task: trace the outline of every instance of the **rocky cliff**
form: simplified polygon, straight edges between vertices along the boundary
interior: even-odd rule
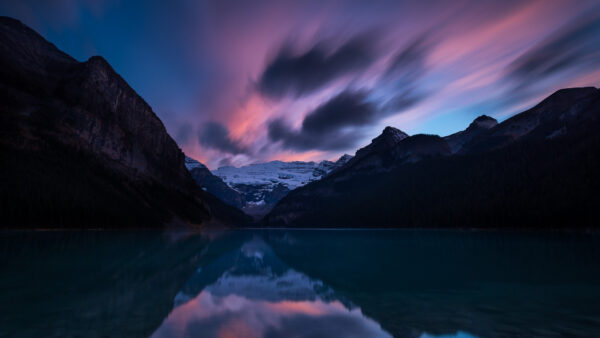
[[[62,227],[154,227],[169,224],[183,224],[236,223],[245,219],[243,214],[223,204],[197,187],[184,165],[184,155],[151,108],[113,69],[102,57],[96,56],[84,62],[79,62],[61,51],[38,34],[18,21],[3,16],[0,20],[0,146],[3,152],[0,161],[2,211],[0,217],[5,226]]]
[[[246,203],[243,195],[229,187],[221,178],[212,174],[210,170],[203,164],[191,158],[186,157],[186,166],[192,177],[201,188],[218,198],[225,203],[238,209],[242,209]]]

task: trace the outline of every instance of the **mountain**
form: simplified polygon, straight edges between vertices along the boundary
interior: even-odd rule
[[[347,154],[343,154],[339,159],[334,162],[325,160],[318,163],[316,167],[312,173],[313,177],[317,177],[321,178],[340,168],[341,167],[354,157]]]
[[[572,128],[578,128],[582,122],[593,120],[597,118],[597,102],[598,92],[596,88],[590,87],[586,88],[572,88],[560,90],[544,100],[534,107],[520,114],[515,115],[489,131],[481,134],[466,143],[461,150],[462,153],[475,153],[503,147],[526,135],[530,138],[536,138],[540,140],[553,138],[565,133]]]
[[[264,219],[266,226],[388,227],[545,227],[564,228],[597,226],[596,207],[600,201],[597,191],[600,187],[600,133],[600,90],[593,88],[571,88],[557,91],[537,105],[498,124],[489,117],[479,117],[465,131],[442,138],[437,136],[389,137],[400,133],[388,128],[368,146],[358,151],[354,159],[338,170],[318,181],[297,189],[282,199]]]
[[[363,168],[384,168],[390,163],[394,161],[394,155],[392,150],[396,147],[399,142],[409,137],[407,134],[395,128],[387,126],[383,131],[382,134],[372,140],[370,144],[365,147],[358,150],[353,158],[349,159],[339,170],[345,170],[348,168],[358,169]]]
[[[84,62],[79,62],[61,51],[38,34],[17,20],[0,16],[0,154],[0,217],[3,226],[16,227],[157,227],[181,224],[237,224],[246,220],[246,216],[203,191],[195,184],[184,164],[184,155],[151,108],[113,69],[102,57],[95,56]]]
[[[245,199],[240,193],[232,189],[220,178],[212,174],[208,168],[201,163],[191,158],[187,157],[186,156],[185,161],[186,166],[195,182],[206,191],[212,194],[225,203],[236,208],[241,209],[245,206]]]
[[[198,161],[194,159],[187,156],[185,156],[185,158],[184,162],[185,166],[188,170],[189,171],[196,168],[207,168],[205,165]]]
[[[241,167],[227,166],[219,168],[212,173],[242,196],[242,210],[250,215],[263,216],[282,198],[290,191],[313,181],[317,180],[342,167],[353,157],[345,154],[336,161],[306,162],[297,161],[293,162],[272,161],[272,162],[253,164]],[[212,190],[207,187],[208,191],[219,197],[224,194],[219,193],[223,188]],[[228,197],[224,201],[232,205],[236,205],[229,202],[232,198]]]
[[[388,126],[383,130],[382,134],[372,140],[370,144],[358,150],[353,158],[339,168],[336,172],[336,180],[345,179],[360,174],[362,175],[388,171],[404,163],[413,163],[425,158],[427,158],[450,155],[451,151],[447,143],[440,137],[436,135],[429,135],[421,134],[410,136],[398,129]]]
[[[450,148],[451,152],[454,153],[458,152],[463,146],[466,143],[482,133],[487,130],[494,127],[498,124],[497,120],[491,117],[484,115],[478,117],[470,124],[466,130],[458,132],[454,134],[444,137],[444,139]]]

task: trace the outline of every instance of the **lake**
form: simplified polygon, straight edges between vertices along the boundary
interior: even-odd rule
[[[108,337],[466,337],[549,336],[600,336],[600,236],[596,234],[490,231],[398,230],[241,230],[195,232],[173,231],[0,231],[0,337],[46,337],[63,336]]]

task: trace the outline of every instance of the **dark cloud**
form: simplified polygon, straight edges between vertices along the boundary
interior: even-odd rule
[[[349,126],[358,126],[366,124],[370,122],[374,119],[376,112],[376,108],[374,104],[367,101],[367,97],[368,93],[364,91],[344,91],[319,107],[305,117],[302,124],[302,131],[313,134],[326,133],[333,129],[337,129]]]
[[[426,60],[429,54],[436,43],[436,40],[432,38],[430,34],[422,34],[403,48],[397,52],[390,62],[386,71],[379,80],[378,86],[387,87],[393,94],[388,100],[384,102],[381,110],[383,114],[390,115],[409,108],[420,102],[429,95],[419,87],[419,81],[428,71]]]
[[[434,41],[428,34],[423,34],[411,42],[399,51],[397,53],[391,61],[383,78],[386,81],[396,82],[400,81],[404,83],[408,83],[417,80],[425,74],[427,70],[425,61],[432,48],[434,45]]]
[[[204,124],[201,128],[199,134],[199,141],[201,145],[228,153],[237,154],[246,153],[247,149],[237,142],[231,139],[229,135],[229,132],[226,127],[219,123],[211,121]]]
[[[357,141],[363,136],[360,133],[346,130],[332,130],[326,133],[316,134],[307,133],[300,130],[294,130],[281,119],[277,119],[270,122],[268,126],[268,134],[270,139],[275,142],[281,141],[283,148],[300,151],[311,150],[323,150],[327,151],[334,150],[344,150],[355,146]]]
[[[380,111],[380,115],[385,116],[394,115],[414,106],[418,103],[426,99],[429,95],[420,90],[413,88],[405,88],[404,90],[399,92],[394,95],[383,104],[382,105]]]
[[[516,82],[515,90],[519,90],[542,80],[547,77],[568,69],[582,66],[592,61],[596,66],[600,65],[600,15],[595,13],[582,18],[579,18],[556,32],[546,39],[523,54],[510,64],[507,70],[508,78]]]
[[[374,44],[375,40],[374,34],[368,33],[354,37],[337,48],[333,48],[324,42],[318,43],[310,49],[302,54],[296,54],[289,45],[283,47],[276,56],[267,66],[258,81],[259,90],[264,94],[277,98],[290,94],[297,96],[302,96],[310,93],[322,87],[337,78],[351,72],[363,69],[375,60]]]
[[[359,127],[369,125],[376,119],[378,112],[376,106],[367,100],[368,93],[363,91],[352,91],[348,90],[341,93],[317,108],[306,116],[299,130],[295,130],[290,127],[281,119],[277,119],[270,122],[268,128],[269,138],[273,141],[281,141],[285,148],[297,150],[307,150],[311,149],[324,150],[341,150],[354,146],[360,135]]]

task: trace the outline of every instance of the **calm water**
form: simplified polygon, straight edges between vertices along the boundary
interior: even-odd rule
[[[600,235],[450,231],[275,230],[268,231],[244,231],[197,233],[169,232],[0,232],[0,336],[20,337],[76,336],[87,337],[377,337],[429,337],[600,336]]]

